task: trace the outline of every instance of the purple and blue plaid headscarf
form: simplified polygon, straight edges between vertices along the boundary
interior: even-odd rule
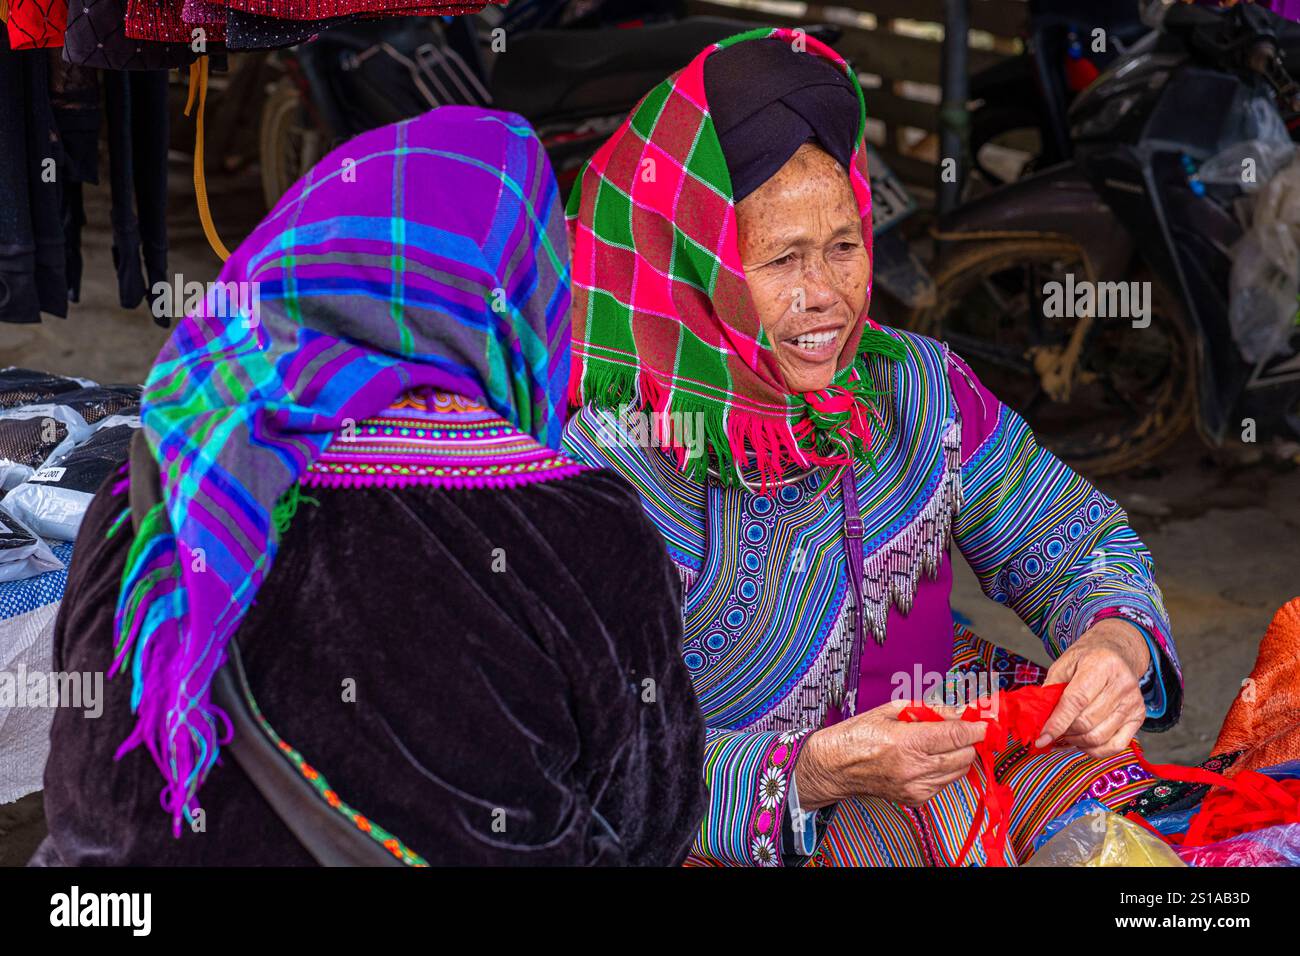
[[[226,719],[211,703],[210,685],[278,550],[272,509],[323,451],[336,431],[375,414],[408,389],[429,386],[481,400],[522,430],[558,450],[569,369],[569,263],[565,226],[556,184],[544,150],[525,120],[512,114],[449,105],[414,119],[363,134],[331,153],[290,190],[225,264],[215,287],[200,310],[181,321],[151,370],[143,400],[143,427],[161,470],[163,500],[144,518],[130,551],[117,607],[114,673],[130,667],[137,724],[117,755],[145,745],[167,781],[161,798],[177,832],[228,733]]]

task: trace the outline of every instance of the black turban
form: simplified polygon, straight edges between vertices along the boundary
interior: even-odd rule
[[[773,176],[804,143],[812,141],[822,148],[847,170],[858,141],[859,104],[853,84],[838,65],[814,53],[796,52],[788,41],[770,38],[738,43],[712,54],[704,63],[705,92],[732,182],[733,201],[739,202]]]

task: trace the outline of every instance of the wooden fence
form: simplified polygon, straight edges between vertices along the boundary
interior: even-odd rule
[[[857,66],[867,100],[868,136],[900,177],[927,195],[936,182],[937,140],[944,0],[836,0],[831,4],[786,0],[688,0],[689,12],[775,25],[835,24],[845,31],[836,48]],[[1021,51],[1028,13],[1026,0],[971,0],[970,69],[973,73]]]

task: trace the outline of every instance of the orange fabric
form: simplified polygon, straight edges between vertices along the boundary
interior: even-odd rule
[[[1228,776],[1300,758],[1300,598],[1295,598],[1279,609],[1261,642],[1256,662],[1248,680],[1227,714],[1212,754],[1246,751],[1228,771]]]

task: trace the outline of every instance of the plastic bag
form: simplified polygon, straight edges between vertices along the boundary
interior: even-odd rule
[[[1176,848],[1176,853],[1186,865],[1196,867],[1300,867],[1300,824],[1284,824],[1244,833],[1220,842],[1200,846]]]
[[[8,490],[28,478],[40,467],[50,460],[67,452],[90,436],[93,430],[76,411],[69,407],[52,404],[22,406],[14,409],[0,410],[0,490]]]
[[[1235,117],[1237,140],[1198,166],[1195,176],[1206,184],[1237,186],[1251,194],[1268,183],[1294,159],[1296,149],[1285,122],[1271,100],[1266,97],[1256,97],[1247,101],[1242,115]]]
[[[64,567],[62,563],[43,540],[20,521],[15,518],[0,503],[0,582],[21,580]]]
[[[140,386],[128,385],[85,387],[58,395],[49,403],[69,407],[78,413],[87,424],[93,425],[112,415],[132,413],[137,414],[142,390]]]
[[[1292,162],[1264,183],[1254,197],[1251,227],[1232,249],[1229,320],[1233,338],[1244,358],[1253,364],[1287,352],[1290,337],[1295,330],[1300,283],[1300,162]]]
[[[94,383],[17,367],[0,368],[0,409],[15,408],[21,406],[48,402],[58,395],[70,392]]]
[[[75,540],[85,514],[96,492],[106,479],[128,459],[130,442],[141,421],[135,417],[111,416],[103,421],[89,440],[39,469],[5,498],[5,505],[13,515],[44,537],[57,540]]]
[[[1186,865],[1173,850],[1158,837],[1138,824],[1110,811],[1096,801],[1088,800],[1052,821],[1044,829],[1045,843],[1035,839],[1036,853],[1023,865],[1030,867],[1181,867]]]

